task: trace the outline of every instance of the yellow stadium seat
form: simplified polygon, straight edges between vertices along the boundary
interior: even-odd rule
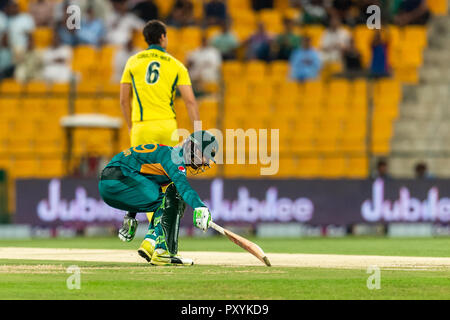
[[[369,173],[368,161],[366,157],[350,157],[347,163],[347,167],[345,171],[345,176],[349,178],[357,178],[361,179],[366,178],[368,177]]]
[[[75,102],[75,113],[79,114],[86,113],[94,113],[98,112],[98,103],[96,99],[85,99],[77,98]]]
[[[249,10],[241,9],[243,10],[239,10],[235,11],[231,10],[231,14],[233,21],[234,29],[238,29],[239,27],[246,26],[254,30],[256,29],[257,19],[257,17],[253,10]]]
[[[402,40],[403,46],[416,47],[422,48],[426,47],[427,43],[427,28],[424,26],[406,26],[403,30],[403,38]]]
[[[279,166],[278,171],[275,175],[274,178],[284,178],[291,177],[295,176],[295,173],[298,161],[296,158],[290,157],[283,157],[279,159]]]
[[[163,18],[167,17],[170,13],[172,9],[175,2],[175,0],[156,0],[154,1],[158,8],[160,14]]]
[[[267,79],[268,72],[267,71],[267,65],[265,62],[257,60],[252,60],[248,62],[247,62],[245,66],[245,70],[244,72],[246,77],[253,80],[257,80],[266,81]]]
[[[251,10],[250,1],[236,0],[227,0],[227,3],[230,10],[232,12],[236,11],[236,12],[248,10]]]
[[[116,83],[106,83],[101,86],[103,93],[110,95],[118,96],[120,92],[120,84]]]
[[[272,9],[262,9],[259,13],[259,21],[264,24],[266,30],[272,33],[278,34],[278,33],[282,32],[283,28],[283,18],[280,12],[280,11]]]
[[[392,137],[393,133],[393,127],[391,121],[387,120],[382,120],[374,121],[372,125],[372,138],[375,140],[380,140],[389,139]]]
[[[312,100],[317,101],[321,101],[324,89],[323,88],[323,83],[320,81],[309,81],[304,84],[304,89],[303,91],[305,100],[309,100],[308,101]]]
[[[419,75],[418,68],[415,66],[404,66],[400,67],[395,68],[395,75],[398,80],[402,82],[402,83],[415,85],[419,83]]]
[[[39,169],[38,176],[42,178],[50,178],[61,177],[65,174],[64,161],[61,159],[55,158],[45,159],[41,158],[39,162]]]
[[[289,66],[288,62],[284,61],[273,61],[269,66],[270,74],[270,78],[274,80],[281,81],[279,82],[287,81],[287,80],[289,76]]]
[[[38,27],[33,33],[34,42],[36,47],[36,48],[40,49],[49,47],[52,43],[53,37],[53,32],[52,28],[46,27]]]
[[[10,174],[15,178],[27,178],[34,177],[38,176],[38,161],[35,159],[26,159],[16,158],[13,163],[13,166],[11,167]]]
[[[52,94],[68,94],[70,90],[70,85],[66,83],[55,83],[51,85],[49,89]]]
[[[82,81],[77,84],[76,89],[78,93],[89,94],[95,94],[99,92],[100,91],[101,83],[94,81],[84,80],[86,81]]]
[[[359,136],[349,135],[345,132],[343,136],[339,141],[338,146],[338,150],[343,152],[354,153],[361,153],[366,151],[366,137],[364,136]]]
[[[220,34],[221,30],[222,29],[218,26],[211,26],[206,29],[206,35],[208,39],[209,40],[210,40],[216,36],[216,35]]]
[[[74,50],[74,54],[72,62],[72,66],[73,70],[79,71],[83,71],[91,67],[97,63],[98,59],[98,53],[95,47],[86,45],[79,45],[81,46],[77,46]]]
[[[65,152],[65,150],[66,146],[64,140],[60,139],[55,139],[53,135],[48,134],[46,135],[40,136],[38,137],[39,139],[35,141],[36,151],[37,154],[43,154],[47,156],[49,155],[53,157],[62,156],[63,152]]]
[[[27,12],[28,10],[29,2],[31,1],[27,0],[17,0],[19,1],[15,1],[17,2],[19,6],[19,10],[22,12]]]
[[[241,62],[237,61],[228,61],[223,63],[222,70],[223,76],[225,81],[227,82],[231,81],[235,83],[237,79],[241,79],[244,73],[244,66]]]
[[[110,98],[103,98],[96,101],[98,109],[99,112],[110,116],[121,117],[122,117],[122,113],[118,99]]]
[[[351,85],[349,81],[345,79],[334,79],[329,82],[327,90],[327,96],[336,101],[343,102],[345,103],[348,99],[349,98]]]
[[[244,24],[242,25],[236,25],[233,29],[234,32],[239,41],[245,41],[254,33],[255,29],[254,27],[250,27],[248,24]]]
[[[48,92],[49,90],[49,86],[47,83],[39,81],[33,81],[26,84],[25,89],[27,93],[36,94],[44,94]]]
[[[345,173],[346,163],[346,158],[342,157],[326,157],[322,160],[320,170],[320,176],[324,178],[333,179],[339,178],[343,177]]]
[[[382,139],[375,139],[372,141],[371,150],[375,155],[385,155],[389,153],[390,151],[390,139],[386,138]]]
[[[179,35],[180,39],[184,40],[179,45],[191,50],[198,48],[201,44],[201,40],[203,32],[200,28],[196,27],[185,27],[183,28],[182,28]]]
[[[237,98],[240,100],[247,96],[248,92],[248,86],[244,83],[237,81],[230,80],[226,82],[225,87],[225,98]],[[229,76],[231,77],[231,73]]]
[[[251,96],[254,97],[262,98],[266,101],[269,102],[272,97],[273,97],[275,88],[274,89],[274,84],[270,82],[262,82],[258,81],[256,82],[250,82],[249,85],[249,92],[251,92]]]
[[[10,79],[5,79],[7,80],[0,81],[0,92],[3,94],[8,94],[13,93],[15,94],[23,92],[25,87],[20,83],[14,80]]]
[[[325,28],[323,26],[317,25],[308,25],[303,28],[302,33],[307,36],[311,37],[311,43],[313,47],[318,48],[320,47],[320,41]]]
[[[295,173],[297,177],[306,178],[315,178],[319,176],[320,174],[320,169],[321,159],[317,157],[312,157],[308,158],[301,158],[299,159],[297,168],[295,172]]]
[[[448,13],[448,1],[446,0],[427,0],[427,4],[431,12],[436,15],[447,15]]]

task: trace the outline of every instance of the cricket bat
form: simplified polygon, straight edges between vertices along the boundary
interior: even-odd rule
[[[227,236],[229,240],[230,240],[259,259],[262,262],[268,266],[272,266],[269,260],[262,249],[258,245],[220,226],[211,221],[210,221],[208,226],[215,230],[223,235]]]

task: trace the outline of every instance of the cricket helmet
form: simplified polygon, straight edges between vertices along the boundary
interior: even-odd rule
[[[219,146],[217,141],[214,135],[207,131],[203,130],[201,131],[197,131],[193,133],[184,141],[182,146],[184,162],[189,169],[192,174],[197,174],[205,171],[205,167],[210,168],[211,162],[216,163],[215,158],[218,151]]]

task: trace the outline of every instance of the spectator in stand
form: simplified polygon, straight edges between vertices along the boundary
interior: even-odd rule
[[[113,81],[119,83],[121,79],[125,66],[129,58],[135,54],[139,51],[139,50],[135,48],[134,49],[133,42],[130,38],[130,41],[118,51],[114,57],[114,70]]]
[[[252,35],[244,42],[244,46],[246,46],[246,59],[256,59],[263,60],[268,62],[270,59],[270,45],[272,40],[270,36],[267,32],[263,23],[259,23],[256,32]]]
[[[102,44],[105,33],[105,27],[103,21],[100,19],[95,17],[94,9],[90,6],[81,21],[81,25],[79,30],[77,30],[76,35],[78,39],[78,43],[82,44],[86,44],[95,46],[99,46]]]
[[[29,4],[29,13],[33,16],[36,26],[40,27],[43,26],[47,26],[51,25],[53,21],[54,7],[54,2],[51,0],[38,0]]]
[[[78,40],[75,28],[69,29],[66,22],[69,18],[69,14],[67,13],[67,9],[70,4],[71,3],[66,0],[56,6],[57,10],[55,10],[55,17],[57,17],[55,31],[58,35],[62,43],[67,45],[74,46],[78,45]]]
[[[62,43],[58,33],[54,33],[52,44],[49,48],[43,50],[42,55],[43,67],[42,74],[42,78],[46,81],[52,83],[66,83],[70,81],[72,73],[71,68],[71,63],[73,54],[72,49],[70,46]]]
[[[195,24],[194,12],[194,8],[193,4],[191,0],[176,0],[173,7],[168,19],[170,25],[177,27],[182,27],[191,25]]]
[[[2,11],[6,5],[8,0],[0,0],[0,11]]]
[[[341,22],[339,18],[335,17],[331,17],[330,24],[323,34],[321,40],[321,47],[322,59],[324,64],[331,63],[342,63],[342,54],[344,50],[348,47],[351,37],[349,32],[341,26]]]
[[[4,10],[6,16],[3,16],[4,22],[6,21],[7,30],[8,38],[8,44],[12,52],[13,57],[13,61],[17,61],[22,60],[24,55],[27,53],[27,49],[30,45],[30,41],[32,41],[32,33],[35,28],[35,24],[32,16],[27,13],[21,13],[17,2],[13,0],[9,0]]]
[[[377,30],[371,44],[372,52],[372,58],[370,66],[370,75],[376,78],[389,76],[390,70],[388,59],[388,46],[387,41],[383,39],[382,35],[381,30]]]
[[[299,7],[303,10],[303,23],[308,24],[325,24],[328,19],[328,14],[327,10],[324,5],[323,0],[298,0],[295,5]]]
[[[357,14],[355,17],[355,10],[352,10],[354,5],[354,1],[350,0],[333,0],[332,5],[330,11],[331,11],[333,15],[335,15],[342,21],[346,24],[350,25],[354,25],[355,22],[357,18]]]
[[[376,172],[375,172],[373,177],[376,179],[377,178],[385,179],[389,179],[390,177],[388,173],[388,163],[386,159],[382,158],[380,159],[378,159],[376,166]]]
[[[157,6],[154,2],[154,0],[141,0],[133,7],[132,12],[142,20],[142,21],[147,22],[147,21],[159,19],[159,11]]]
[[[351,78],[365,75],[362,65],[361,54],[357,48],[356,48],[353,36],[350,40],[348,47],[344,49],[343,53],[343,57],[345,70],[344,75]]]
[[[35,50],[34,41],[31,36],[27,42],[26,54],[21,55],[20,57],[16,57],[16,66],[14,75],[17,82],[25,83],[34,80],[39,80],[40,78],[43,64],[42,62],[42,58],[39,52]]]
[[[55,2],[53,15],[55,21],[61,21],[66,15],[66,11],[67,7],[71,5],[75,5],[81,9],[81,16],[85,15],[88,9],[91,8],[93,9],[95,17],[104,20],[110,15],[112,11],[111,0],[65,0],[59,1],[49,0]]]
[[[227,8],[224,2],[224,0],[211,0],[205,4],[204,9],[206,23],[208,26],[213,25],[221,25],[226,21],[227,17]]]
[[[221,25],[221,32],[212,38],[211,45],[218,49],[220,51],[223,60],[230,60],[236,58],[236,50],[239,46],[239,41],[237,37],[231,30],[228,22],[223,22]]]
[[[415,176],[416,179],[425,179],[432,178],[432,177],[428,172],[427,164],[424,162],[418,162],[415,166],[414,168]]]
[[[302,39],[302,46],[294,51],[291,55],[289,63],[290,63],[290,69],[291,79],[302,82],[308,80],[314,79],[318,77],[321,67],[321,62],[319,52],[311,46],[311,39],[307,36]]]
[[[273,57],[277,60],[289,60],[292,52],[300,46],[300,40],[301,42],[300,36],[296,35],[293,30],[293,21],[285,18],[284,23],[284,29],[283,33],[279,34],[276,38],[272,45]]]
[[[423,25],[427,23],[431,16],[426,0],[401,0],[399,6],[398,11],[394,18],[394,21],[397,25],[402,26],[406,25],[411,24]]]
[[[194,88],[196,88],[196,91],[203,92],[204,90],[204,85],[210,83],[217,83],[219,80],[222,61],[220,52],[214,47],[208,44],[208,41],[205,35],[203,35],[201,47],[191,52],[188,57],[188,61],[187,65],[191,79],[193,83]]]
[[[15,67],[13,63],[13,59],[11,51],[8,45],[8,36],[6,30],[6,25],[3,25],[3,23],[6,23],[6,18],[1,11],[0,14],[0,81],[5,78],[10,78],[13,76]]]
[[[106,42],[113,45],[124,46],[131,40],[135,32],[140,33],[144,26],[144,22],[142,20],[132,13],[128,12],[127,2],[122,0],[111,0],[113,5],[113,12],[107,17],[106,22],[106,36],[105,38]]]
[[[274,7],[274,0],[252,0],[252,6],[253,10],[258,11],[264,9],[273,9]]]

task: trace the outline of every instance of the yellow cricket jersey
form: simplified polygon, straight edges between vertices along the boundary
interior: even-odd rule
[[[131,116],[132,122],[155,120],[175,119],[175,112],[173,106],[177,85],[191,85],[190,77],[186,68],[183,64],[165,51],[162,47],[155,45],[151,45],[148,49],[140,52],[129,58],[126,65],[122,76],[121,83],[128,83],[132,85],[133,89],[133,96]]]

